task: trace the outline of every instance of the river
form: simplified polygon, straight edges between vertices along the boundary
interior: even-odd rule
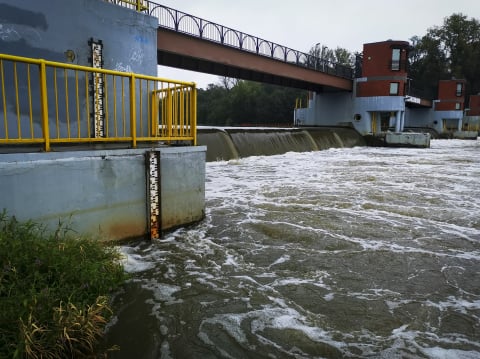
[[[468,359],[480,358],[480,141],[433,140],[430,149],[354,147],[329,149],[322,151],[251,157],[235,160],[206,163],[206,219],[199,224],[170,233],[158,240],[125,245],[120,248],[125,255],[125,268],[133,275],[124,290],[115,297],[116,314],[107,331],[107,345],[120,345],[121,350],[110,353],[112,358],[456,358]]]

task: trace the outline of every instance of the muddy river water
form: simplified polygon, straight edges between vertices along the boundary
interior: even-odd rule
[[[108,345],[118,345],[122,350],[111,353],[112,358],[474,358],[480,358],[480,141],[434,140],[430,149],[407,149],[359,147],[271,156],[250,157],[237,160],[206,163],[206,219],[201,223],[166,234],[162,239],[122,246],[126,267],[133,277],[115,299],[116,314],[107,332]]]

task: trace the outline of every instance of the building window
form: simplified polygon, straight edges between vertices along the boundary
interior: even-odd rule
[[[461,105],[458,101],[455,105],[455,109],[458,110],[462,109],[461,108]]]
[[[391,82],[390,85],[390,95],[398,95],[399,91],[399,83],[397,82]]]
[[[462,96],[463,88],[463,83],[457,83],[456,88],[456,96]]]
[[[396,71],[400,70],[400,56],[401,50],[399,49],[392,49],[392,57],[391,66],[391,70]]]

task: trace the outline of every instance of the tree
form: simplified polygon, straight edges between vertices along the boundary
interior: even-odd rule
[[[411,38],[413,47],[410,53],[410,64],[409,74],[411,78],[410,85],[411,94],[428,98],[435,98],[438,87],[438,81],[442,79],[449,79],[449,74],[446,67],[447,59],[445,55],[441,50],[439,40],[427,35],[420,39],[416,37]]]
[[[229,77],[225,76],[219,76],[219,80],[220,82],[226,90],[230,90],[231,89],[238,84],[239,80],[239,79]]]
[[[438,84],[438,80],[456,78],[467,80],[467,95],[480,92],[480,22],[473,18],[469,19],[466,15],[459,13],[444,19],[443,25],[430,28],[422,38],[415,37],[411,39],[413,43],[413,50],[410,54],[410,73],[419,84],[426,88],[431,89]]]
[[[213,84],[209,84],[206,90],[200,89],[198,91],[197,106],[197,122],[202,125],[222,126],[231,125],[232,121],[229,111],[230,107],[230,99],[228,95],[228,90],[222,86]]]
[[[198,89],[197,114],[197,120],[200,125],[223,126],[234,126],[245,125],[254,126],[258,125],[263,126],[291,126],[293,123],[293,112],[296,98],[305,98],[307,91],[249,81],[235,80],[233,87],[225,86],[224,80],[220,79],[221,84],[210,84],[206,90]]]
[[[333,50],[324,45],[320,45],[320,43],[315,44],[317,45],[312,46],[308,53],[309,55],[309,64],[319,69],[326,65],[332,66],[333,64],[337,64],[352,67],[354,66],[354,62],[355,56],[350,52],[346,49],[339,47]]]

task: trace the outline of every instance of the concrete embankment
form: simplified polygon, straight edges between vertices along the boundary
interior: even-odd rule
[[[22,153],[0,154],[0,211],[6,210],[8,215],[14,216],[21,221],[31,220],[44,224],[48,229],[55,230],[60,222],[75,232],[90,235],[103,240],[112,241],[147,236],[152,230],[152,214],[160,230],[165,230],[202,220],[205,212],[205,146],[189,147],[167,147],[128,149],[74,151],[39,153]],[[146,153],[158,154],[158,161],[152,165],[146,158]],[[148,211],[152,208],[159,210]]]
[[[251,156],[283,154],[290,151],[297,152],[317,151],[332,148],[336,148],[362,146],[366,145],[364,138],[356,131],[352,128],[338,127],[314,127],[310,128],[207,128],[198,128],[198,144],[207,146],[207,161],[227,160]]]

